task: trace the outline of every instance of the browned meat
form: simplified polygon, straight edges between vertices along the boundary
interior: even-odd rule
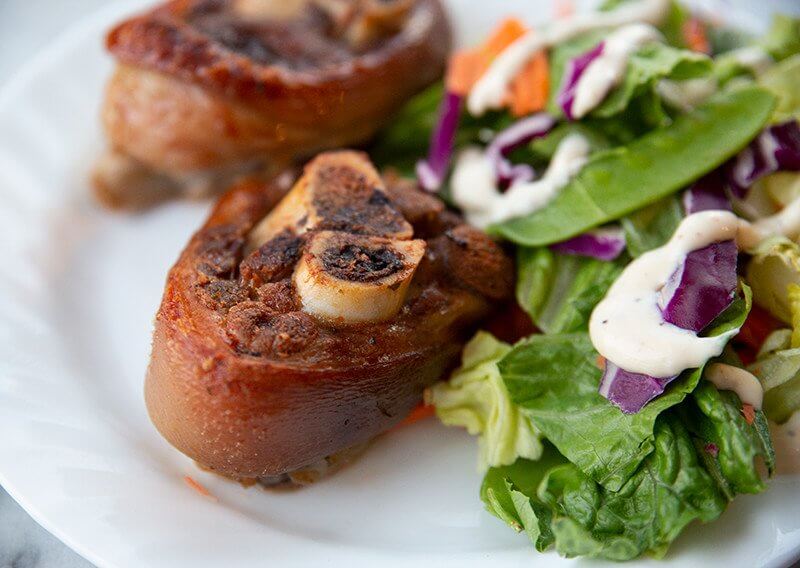
[[[434,204],[414,187],[391,176],[389,189],[364,156],[350,151],[318,155],[287,195],[287,183],[239,183],[223,197],[171,270],[156,321],[152,356],[146,380],[146,403],[155,425],[171,443],[205,467],[229,477],[272,484],[313,478],[339,461],[334,457],[360,445],[399,422],[420,401],[423,389],[438,379],[456,363],[462,344],[494,307],[512,298],[513,262],[494,241]],[[417,202],[426,204],[427,217],[443,216],[440,232],[420,238],[403,216]],[[361,214],[377,206],[380,221],[364,225]],[[350,201],[340,190],[343,185],[353,189]],[[322,205],[335,198],[338,206],[330,210]]]
[[[108,34],[107,47],[119,63],[108,85],[101,117],[111,146],[96,168],[94,178],[97,196],[110,207],[144,207],[168,197],[208,195],[242,174],[270,175],[290,163],[324,149],[362,143],[369,139],[405,100],[441,76],[450,43],[450,31],[439,0],[173,0],[118,25]]]

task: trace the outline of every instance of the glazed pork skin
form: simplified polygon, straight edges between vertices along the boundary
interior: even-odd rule
[[[286,176],[270,184],[241,182],[221,199],[203,228],[194,236],[170,272],[155,326],[152,356],[145,383],[146,404],[156,427],[176,448],[216,473],[241,480],[272,480],[309,467],[363,443],[398,423],[421,401],[422,391],[455,365],[463,343],[495,306],[505,303],[513,294],[513,263],[498,245],[445,209],[441,202],[392,175],[387,188],[364,156],[349,151],[318,155],[296,184],[317,214],[303,217],[284,215],[287,207],[277,208],[288,227],[273,223],[271,232],[255,231],[289,188]],[[354,244],[376,242],[382,255],[376,258],[385,273],[394,270],[385,260],[384,245],[391,250],[424,249],[397,314],[385,314],[376,321],[354,323],[310,315],[304,309],[295,284],[298,263],[314,250],[309,244],[332,235]],[[352,265],[344,262],[333,267],[335,275]],[[344,210],[353,217],[351,224],[339,214]],[[412,254],[404,266],[418,262]],[[350,199],[349,209],[339,200]],[[392,239],[403,245],[391,248]]]
[[[288,0],[173,0],[118,25],[107,36],[107,48],[119,63],[107,87],[100,116],[109,142],[109,150],[98,162],[93,179],[98,198],[109,207],[141,209],[165,198],[212,194],[239,175],[259,172],[271,175],[298,159],[303,159],[325,149],[359,144],[368,140],[406,100],[441,76],[450,46],[450,30],[439,0],[338,0],[333,4],[358,5],[371,2],[378,5],[411,4],[397,14],[397,28],[379,26],[380,35],[364,44],[353,45],[346,33],[369,25],[375,18],[348,19],[348,27],[339,33],[333,16],[324,10],[325,2],[295,2],[297,14],[277,18],[273,10]]]

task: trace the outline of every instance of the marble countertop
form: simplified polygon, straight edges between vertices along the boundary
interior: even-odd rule
[[[4,491],[0,487],[0,568],[91,568],[92,565],[71,550],[40,526]]]

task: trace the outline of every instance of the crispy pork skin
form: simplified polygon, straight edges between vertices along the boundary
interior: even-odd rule
[[[462,344],[494,307],[509,301],[513,293],[513,263],[500,246],[447,210],[436,200],[395,176],[380,177],[363,154],[345,151],[324,153],[311,161],[291,189],[288,175],[268,183],[241,181],[222,197],[205,225],[195,234],[169,274],[163,300],[156,319],[152,356],[146,379],[146,402],[153,422],[169,442],[203,466],[226,476],[269,483],[315,478],[320,463],[329,464],[402,420],[420,402],[423,389],[442,377],[456,363]]]
[[[161,198],[210,194],[240,175],[258,173],[268,176],[290,164],[324,149],[359,144],[369,139],[408,98],[441,76],[450,44],[450,30],[439,0],[172,0],[116,26],[107,36],[107,47],[118,63],[107,87],[101,115],[110,150],[99,160],[93,177],[97,196],[110,207],[146,207]]]

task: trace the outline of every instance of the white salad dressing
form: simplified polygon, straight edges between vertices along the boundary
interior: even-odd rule
[[[800,197],[791,202],[781,210],[773,215],[761,218],[753,222],[740,220],[740,241],[743,248],[751,250],[760,242],[772,236],[779,235],[794,240],[800,237]]]
[[[668,243],[642,255],[630,263],[611,287],[606,296],[595,308],[590,318],[589,329],[591,341],[601,355],[627,371],[659,377],[672,377],[686,369],[699,367],[712,357],[719,355],[730,337],[735,334],[736,330],[714,337],[699,337],[693,332],[665,322],[658,304],[661,290],[681,264],[688,253],[713,243],[737,238],[741,221],[733,213],[725,211],[704,211],[687,216],[681,223]]]
[[[743,404],[749,404],[759,411],[762,407],[764,391],[760,382],[753,374],[746,370],[738,367],[721,363],[713,363],[707,367],[704,373],[704,378],[712,383],[720,390],[727,390],[735,392]]]
[[[591,341],[601,355],[627,371],[659,377],[674,376],[686,369],[699,367],[712,357],[719,355],[730,337],[738,331],[734,330],[716,337],[698,337],[695,333],[664,321],[659,306],[660,291],[679,267],[688,253],[716,242],[735,239],[741,249],[752,250],[763,240],[776,235],[794,238],[800,236],[800,197],[776,214],[751,223],[728,211],[703,211],[686,216],[667,244],[644,254],[631,262],[611,287],[606,296],[595,308],[590,318],[589,329]]]
[[[663,36],[651,25],[640,23],[623,26],[608,36],[604,41],[602,53],[589,64],[579,79],[575,89],[575,95],[571,110],[574,119],[579,119],[598,106],[612,89],[620,84],[625,75],[629,59],[633,53],[646,44],[663,40]]]
[[[588,31],[605,28],[614,28],[639,22],[657,25],[665,18],[670,6],[670,0],[640,0],[636,2],[625,3],[610,12],[580,13],[568,19],[555,21],[550,25],[528,33],[518,39],[496,57],[489,68],[478,81],[471,91],[467,103],[467,108],[471,114],[478,116],[491,109],[497,109],[501,107],[511,81],[531,58],[539,52]]]
[[[725,53],[724,56],[731,59],[751,71],[755,76],[759,76],[768,70],[774,64],[774,60],[766,50],[758,46],[749,46],[736,49]]]
[[[796,412],[783,424],[779,425],[774,423],[770,423],[770,432],[776,456],[776,472],[779,474],[795,474],[800,473],[800,412]]]
[[[468,148],[459,155],[453,173],[451,183],[453,201],[463,212],[468,221],[475,226],[481,228],[513,218],[530,214],[546,206],[569,182],[585,165],[590,151],[590,145],[584,136],[573,134],[564,138],[560,143],[545,173],[540,179],[529,182],[515,182],[505,193],[501,193],[497,187],[494,166],[491,160],[486,154],[475,148]]]

